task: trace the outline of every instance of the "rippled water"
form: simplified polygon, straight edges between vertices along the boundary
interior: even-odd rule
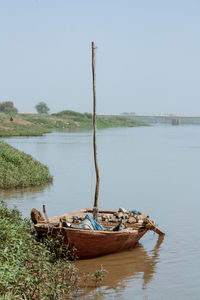
[[[98,147],[101,182],[100,189],[100,207],[107,209],[118,209],[121,205],[127,209],[138,209],[150,215],[166,233],[164,240],[158,240],[158,236],[150,232],[146,234],[136,248],[125,252],[88,260],[80,261],[76,263],[81,270],[94,272],[96,268],[102,264],[107,271],[103,286],[97,289],[89,285],[87,290],[78,296],[82,299],[200,299],[200,246],[199,231],[200,189],[199,179],[200,169],[200,126],[154,126],[150,127],[109,129],[98,131]],[[95,176],[93,164],[92,141],[92,132],[64,133],[55,132],[44,136],[27,138],[22,137],[5,139],[8,143],[22,151],[29,153],[49,167],[54,179],[53,185],[36,189],[18,190],[6,192],[0,192],[0,197],[5,200],[11,206],[16,205],[22,211],[24,216],[28,216],[32,207],[42,210],[42,204],[45,204],[49,217],[80,208],[92,206],[95,183]]]

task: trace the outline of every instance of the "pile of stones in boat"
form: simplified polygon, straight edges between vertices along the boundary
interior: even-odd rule
[[[123,220],[128,221],[126,222],[130,224],[135,223],[140,223],[142,224],[144,219],[148,216],[145,215],[140,213],[139,215],[137,212],[137,214],[132,211],[128,211],[121,207],[120,207],[118,211],[112,214],[104,214],[100,216],[99,217],[99,221],[110,222],[120,222],[118,221]]]
[[[130,224],[135,223],[137,223],[142,224],[144,220],[147,216],[138,212],[136,213],[133,212],[135,211],[128,211],[125,209],[121,207],[116,212],[112,213],[104,213],[106,214],[99,213],[98,221],[101,222],[111,222],[115,223],[120,221],[121,220]],[[83,219],[83,217],[77,216],[73,216],[73,223],[84,220]]]

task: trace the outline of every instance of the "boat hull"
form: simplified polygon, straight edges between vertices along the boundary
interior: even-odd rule
[[[117,252],[118,252],[134,247],[141,238],[149,229],[130,230],[112,231],[101,231],[89,230],[70,228],[53,228],[49,230],[49,228],[43,227],[36,225],[35,227],[39,237],[44,237],[50,234],[53,237],[61,237],[60,239],[61,245],[66,251],[70,250],[71,254],[74,259],[83,259],[95,257]]]
[[[133,233],[122,231],[117,232],[89,231],[77,231],[69,230],[67,234],[69,242],[71,246],[71,251],[74,247],[78,250],[75,253],[79,259],[95,257],[105,255],[111,253],[119,252],[130,248],[134,247],[138,241],[146,232],[146,230],[139,232],[131,232]]]

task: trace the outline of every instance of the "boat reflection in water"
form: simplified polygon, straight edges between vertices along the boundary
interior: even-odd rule
[[[162,243],[164,239],[164,236],[159,236],[155,246],[150,252],[151,256],[148,256],[150,255],[146,253],[147,256],[145,261],[144,263],[143,280],[143,289],[145,289],[147,284],[150,282],[153,277],[153,275],[156,271],[156,265],[158,261],[159,263],[159,250]]]
[[[147,286],[153,278],[153,276],[156,272],[156,266],[159,261],[160,255],[160,247],[164,239],[164,236],[159,236],[155,246],[151,251],[145,250],[142,244],[138,243],[136,247],[132,249],[119,253],[112,254],[105,256],[91,259],[87,260],[80,260],[75,263],[80,271],[80,276],[84,276],[86,272],[93,273],[102,266],[106,270],[105,277],[101,286],[102,288],[98,292],[98,296],[107,294],[108,291],[113,290],[120,290],[124,289],[129,281],[135,278],[141,278],[142,273],[142,289],[146,289]],[[94,282],[88,280],[87,288],[85,289],[83,283],[81,287],[82,289],[79,295],[80,299],[84,299],[87,294],[87,299],[95,296],[96,290],[94,286]]]

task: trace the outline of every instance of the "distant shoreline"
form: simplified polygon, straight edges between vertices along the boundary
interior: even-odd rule
[[[0,137],[25,136],[40,136],[46,133],[49,133],[57,129],[74,130],[88,130],[92,129],[92,114],[86,113],[80,113],[68,110],[66,110],[59,113],[53,114],[29,114],[31,113],[23,114],[19,113],[14,116],[12,121],[10,121],[10,116],[0,112]],[[127,127],[148,126],[148,124],[144,122],[139,121],[125,117],[113,116],[103,117],[99,116],[97,120],[97,125],[98,129],[117,127]]]

